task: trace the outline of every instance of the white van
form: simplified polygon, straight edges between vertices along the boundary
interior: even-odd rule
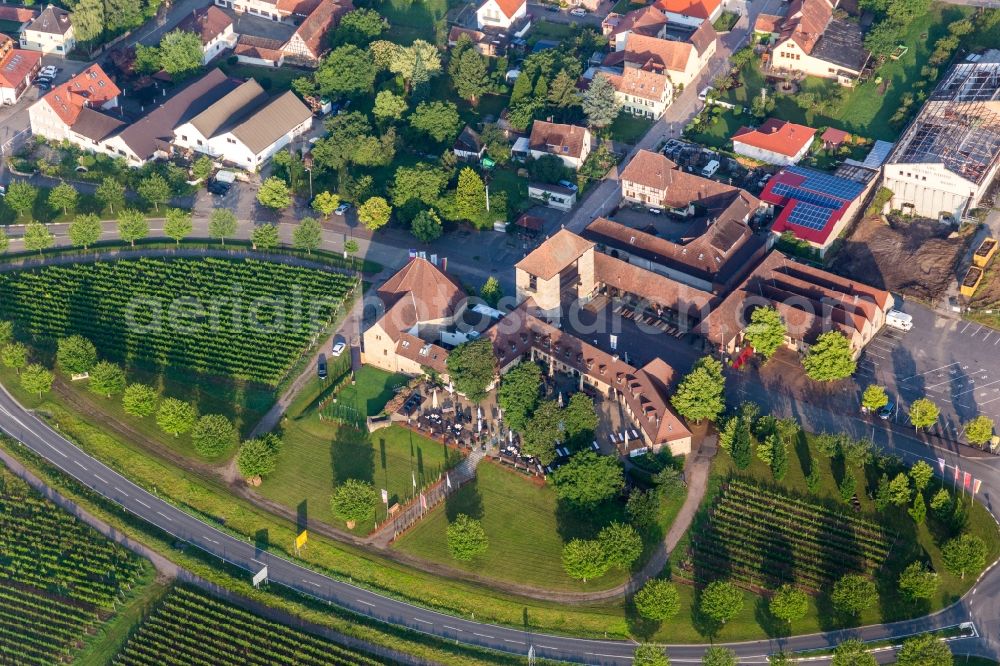
[[[912,329],[913,323],[911,315],[897,310],[890,310],[886,315],[886,324],[891,327],[903,331],[908,331]]]
[[[720,162],[717,160],[711,160],[701,171],[701,176],[708,178],[714,176],[720,167]]]

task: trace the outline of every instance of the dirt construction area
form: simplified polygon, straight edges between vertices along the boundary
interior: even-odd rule
[[[955,279],[955,268],[969,241],[970,235],[959,235],[950,225],[942,224],[935,220],[889,218],[888,224],[879,217],[868,217],[860,222],[831,262],[831,267],[834,272],[860,280],[866,283],[927,302],[933,302],[943,297],[947,288]]]

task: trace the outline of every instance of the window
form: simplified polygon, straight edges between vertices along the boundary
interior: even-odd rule
[[[198,146],[202,146],[203,144],[202,140],[198,139],[196,142]]]
[[[533,275],[529,275],[528,290],[531,291],[537,291],[537,276]]]

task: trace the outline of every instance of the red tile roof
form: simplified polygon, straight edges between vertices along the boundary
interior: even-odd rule
[[[821,136],[821,140],[825,143],[836,145],[843,143],[850,135],[846,131],[830,127],[825,130]]]
[[[102,69],[96,64],[88,67],[80,73],[65,83],[59,85],[43,97],[56,113],[67,125],[72,126],[84,106],[99,107],[117,97],[122,92]]]
[[[296,31],[295,35],[299,37],[313,55],[318,58],[325,50],[324,40],[327,33],[339,20],[341,16],[351,10],[353,6],[349,0],[343,4],[339,4],[333,0],[322,0],[318,6],[305,18]]]
[[[451,316],[466,295],[464,290],[458,281],[425,259],[414,258],[378,289],[377,293],[385,305],[386,311],[379,323],[395,341],[399,334],[422,321],[433,321]]]
[[[530,149],[564,157],[580,158],[582,154],[586,136],[589,131],[585,128],[568,124],[552,123],[540,120],[534,120],[532,127],[529,141]]]
[[[664,69],[671,71],[684,72],[694,52],[694,47],[691,43],[662,39],[633,32],[627,36],[624,52],[625,60],[642,68],[655,71],[660,71]]]
[[[282,47],[283,43],[278,40],[264,38],[247,35],[240,35],[234,49],[234,55],[275,62],[279,61],[283,55]]]
[[[523,259],[517,263],[515,267],[544,280],[550,279],[594,247],[594,243],[586,240],[566,229],[560,229],[557,233],[545,241]]]
[[[792,0],[786,18],[782,24],[778,39],[779,43],[791,39],[807,54],[811,53],[830,22],[833,11],[833,5],[827,0]]]
[[[720,5],[721,0],[657,0],[654,6],[663,11],[698,18],[706,19],[710,17],[712,13],[716,11]]]
[[[525,5],[526,0],[494,0],[495,2],[507,18],[513,18],[520,8]],[[479,6],[481,7],[491,0],[486,0]]]
[[[38,15],[37,11],[22,7],[0,6],[0,20],[23,23],[32,20]]]
[[[232,26],[233,22],[229,15],[213,4],[194,11],[178,24],[177,28],[183,31],[196,33],[204,44],[208,44],[225,32],[226,28]]]
[[[732,140],[763,150],[791,157],[797,155],[803,148],[811,143],[816,133],[815,129],[771,117],[756,129],[741,127],[734,135]]]
[[[657,102],[661,101],[670,84],[669,79],[665,75],[636,68],[625,67],[621,75],[601,71],[598,75],[606,77],[611,83],[617,92]]]
[[[285,12],[302,16],[308,16],[318,7],[322,0],[277,0],[275,7],[278,11]]]
[[[11,49],[0,60],[0,87],[16,88],[22,84],[27,76],[38,66],[42,53],[34,51]]]
[[[610,20],[606,21],[606,34],[613,40],[615,36],[621,33],[630,31],[655,36],[667,23],[665,16],[653,6],[647,6],[629,12],[619,18],[616,24],[612,24]]]

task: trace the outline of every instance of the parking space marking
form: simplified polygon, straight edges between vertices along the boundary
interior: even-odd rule
[[[990,331],[989,330],[984,338],[984,342],[988,341],[989,337],[995,332],[991,330]]]
[[[981,389],[994,384],[1000,383],[1000,380],[995,380],[990,382],[973,387],[959,393],[955,393],[953,397],[955,397]]]
[[[964,334],[965,330],[970,327],[972,322],[968,322],[965,327],[963,327],[959,334]]]
[[[961,363],[956,361],[940,367],[925,371],[925,372],[915,374],[898,381],[907,381],[915,378],[924,376],[932,374],[932,373],[947,369],[960,364]]]

